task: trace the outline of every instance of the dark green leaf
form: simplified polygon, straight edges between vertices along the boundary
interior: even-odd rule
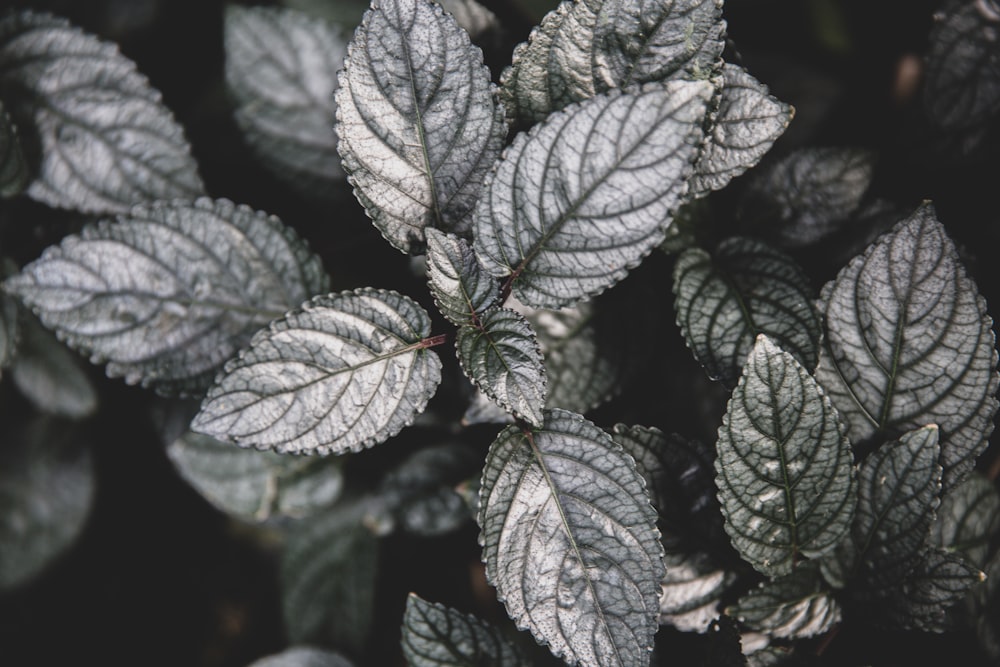
[[[741,597],[733,608],[727,609],[727,613],[752,630],[760,631],[777,638],[802,638],[824,633],[841,620],[840,606],[825,587],[817,567],[800,566],[791,573],[778,579],[762,583],[758,588]]]
[[[237,358],[229,362],[207,394],[201,410],[192,423],[193,430],[241,445],[284,452],[325,454],[355,451],[378,444],[399,432],[421,413],[440,382],[441,360],[423,342],[430,332],[430,317],[416,302],[395,292],[366,288],[317,297],[259,332]]]
[[[531,662],[516,645],[512,643],[495,627],[475,617],[440,604],[427,602],[414,594],[409,595],[403,620],[402,635],[403,653],[411,667],[526,667]]]
[[[730,401],[717,441],[716,481],[726,521],[725,526],[735,548],[756,569],[773,577],[791,573],[798,557],[817,557],[836,547],[849,530],[856,503],[856,484],[850,446],[830,399],[796,360],[761,334],[756,343]]]
[[[10,376],[19,390],[39,411],[72,419],[81,419],[92,415],[98,408],[98,397],[94,386],[81,365],[81,360],[71,352],[51,334],[39,325],[35,318],[22,318],[22,337],[17,354],[10,368]]]
[[[984,301],[961,265],[953,245],[930,204],[925,204],[841,271],[822,291],[821,310],[826,317],[827,339],[816,375],[845,419],[853,442],[901,433],[932,423],[939,425],[944,490],[950,490],[970,472],[978,455],[985,449],[997,406],[997,358],[991,321]]]
[[[994,483],[981,474],[974,472],[943,498],[937,512],[937,517],[931,528],[931,544],[942,549],[958,552],[973,565],[984,569],[991,554],[991,546],[1000,546],[992,544],[1000,534],[1000,496]]]
[[[662,240],[671,215],[681,201],[700,148],[701,128],[713,87],[707,82],[671,81],[664,85],[651,85],[628,94],[612,92],[558,112],[526,134],[518,135],[489,180],[475,215],[476,253],[484,267],[495,276],[510,276],[517,299],[530,306],[557,307],[568,305],[598,293],[617,283]]]
[[[120,54],[117,47],[72,27],[66,20],[46,14],[27,12],[9,15],[0,22],[0,91],[21,133],[36,140],[41,152],[39,169],[26,194],[51,206],[75,209],[90,213],[125,212],[134,204],[173,198],[191,199],[203,193],[203,185],[182,130],[145,77],[137,71],[134,63]]]
[[[517,312],[503,307],[485,312],[479,319],[477,326],[466,325],[459,328],[456,343],[459,360],[464,371],[479,389],[504,409],[536,426],[541,426],[543,420],[542,413],[546,397],[546,378],[542,354],[530,324]]]
[[[28,185],[30,180],[29,172],[21,146],[17,130],[0,101],[0,199],[13,197],[23,192]]]
[[[985,574],[965,561],[956,554],[934,550],[929,550],[915,569],[904,580],[900,585],[888,591],[889,597],[878,610],[881,622],[892,627],[919,630],[925,632],[944,632],[949,629],[947,611],[965,597],[971,588],[985,580]]]
[[[425,231],[427,242],[427,263],[430,288],[440,312],[455,325],[472,324],[476,319],[476,315],[494,304],[499,296],[499,286],[494,278],[483,270],[476,259],[472,248],[464,239],[428,227]]]
[[[280,653],[268,656],[255,661],[248,667],[352,667],[352,663],[338,654],[310,647],[291,647]]]
[[[405,252],[420,252],[424,242],[424,229],[429,226],[466,235],[483,180],[499,154],[507,132],[502,109],[495,104],[488,70],[484,67],[480,50],[470,44],[468,35],[441,7],[428,0],[381,0],[368,11],[350,46],[336,96],[340,155],[356,194],[381,232],[394,246]]]
[[[247,143],[261,162],[280,178],[305,194],[326,195],[344,179],[337,150],[337,138],[332,128],[336,120],[336,107],[333,96],[346,51],[348,36],[341,28],[322,19],[310,17],[295,10],[228,5],[225,14],[225,77],[228,90],[235,104],[235,117]]]
[[[569,663],[593,667],[647,665],[658,614],[663,552],[653,510],[634,462],[606,433],[576,414],[554,409],[546,412],[542,429],[525,431],[513,426],[504,429],[493,443],[484,468],[479,519],[487,574],[515,622]]]
[[[808,278],[791,258],[759,241],[740,237],[730,237],[721,243],[713,255],[694,247],[681,254],[675,265],[673,286],[677,321],[689,347],[710,376],[729,387],[735,386],[757,335],[765,334],[810,370],[816,367],[822,330],[819,317],[814,307]]]
[[[70,547],[82,531],[95,496],[95,469],[90,450],[80,442],[73,430],[48,419],[37,419],[21,429],[10,429],[0,450],[0,590],[7,590],[27,582],[41,572]]]
[[[200,394],[221,366],[265,324],[315,293],[326,291],[329,283],[321,262],[292,229],[273,217],[227,201],[202,198],[193,203],[171,202],[136,208],[116,222],[102,221],[44,251],[43,256],[6,281],[5,287],[32,308],[44,323],[72,347],[89,355],[93,363],[107,362],[107,375],[154,387],[163,394]]]

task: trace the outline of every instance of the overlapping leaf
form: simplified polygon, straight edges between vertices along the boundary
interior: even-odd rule
[[[942,499],[935,522],[931,525],[931,544],[943,549],[959,552],[972,564],[985,569],[996,536],[1000,535],[1000,496],[994,483],[981,474],[974,472]]]
[[[395,292],[366,288],[317,297],[255,335],[247,348],[229,363],[209,391],[201,410],[192,423],[194,430],[245,446],[284,452],[327,454],[359,450],[374,445],[396,434],[422,412],[440,382],[441,360],[423,343],[431,328],[427,312],[410,299]]]
[[[479,519],[488,579],[494,584],[512,619],[569,663],[597,667],[647,665],[658,614],[663,553],[653,511],[634,461],[600,429],[576,414],[554,409],[546,412],[542,429],[525,431],[509,426],[494,440],[484,468]]]
[[[402,635],[403,653],[411,667],[477,667],[481,665],[489,665],[493,667],[524,667],[531,663],[525,654],[494,626],[472,616],[443,605],[426,601],[414,594],[409,595],[403,620]]]
[[[338,654],[310,647],[291,647],[280,653],[264,657],[251,663],[250,667],[352,667],[352,663]]]
[[[751,352],[743,375],[730,400],[717,443],[716,478],[727,531],[740,555],[758,570],[773,577],[790,574],[798,557],[817,557],[834,548],[848,532],[854,512],[857,492],[850,446],[831,401],[801,365],[762,334]]]
[[[427,228],[425,232],[427,241],[427,259],[429,284],[437,306],[444,316],[456,325],[471,324],[476,320],[476,315],[495,303],[499,296],[499,286],[494,278],[482,270],[471,247],[464,239],[441,232],[434,228]]]
[[[739,66],[727,64],[722,69],[723,86],[717,114],[708,133],[708,140],[699,158],[690,185],[692,197],[723,188],[733,179],[758,163],[788,126],[794,113],[791,107],[772,96],[764,85]]]
[[[0,102],[0,199],[13,197],[20,193],[29,185],[29,173],[16,128]]]
[[[681,254],[675,265],[673,286],[678,324],[689,347],[710,376],[731,388],[738,381],[745,361],[758,334],[764,333],[808,369],[816,368],[822,331],[819,317],[812,303],[808,279],[792,258],[759,241],[740,237],[730,237],[721,243],[713,255],[694,247]]]
[[[420,252],[424,242],[424,229],[430,226],[464,235],[470,230],[473,209],[484,178],[501,151],[507,130],[502,111],[494,102],[489,72],[483,64],[481,51],[470,44],[468,34],[439,6],[427,0],[383,0],[368,11],[351,44],[336,97],[338,148],[355,193],[380,231],[396,247],[405,252]]]
[[[723,596],[736,579],[735,574],[719,567],[703,554],[688,554],[668,552],[666,556],[666,573],[661,585],[660,612],[659,623],[673,626],[682,631],[705,633],[720,614],[719,605]]]
[[[522,125],[530,125],[567,106],[615,88],[624,88],[632,84],[663,81],[680,71],[702,79],[721,64],[725,28],[721,0],[566,0],[547,15],[526,42],[515,49],[512,65],[502,75],[501,96],[510,119]]]
[[[983,299],[961,265],[953,245],[929,204],[925,204],[841,271],[823,290],[821,309],[826,318],[827,340],[816,375],[844,417],[853,441],[912,430],[930,422],[939,425],[944,490],[952,488],[966,476],[986,446],[997,407],[997,359],[991,322]]]
[[[250,521],[263,521],[274,515],[302,516],[334,503],[343,488],[343,477],[337,460],[299,457],[241,449],[231,443],[221,442],[208,436],[187,432],[167,447],[167,454],[182,477],[210,502],[224,512]]]
[[[81,360],[71,352],[33,318],[24,318],[22,323],[23,337],[10,370],[12,380],[24,397],[41,412],[71,419],[81,419],[92,415],[98,408],[98,398],[96,389],[81,365]]]
[[[627,94],[615,92],[597,97],[552,115],[546,122],[517,137],[491,177],[477,207],[475,222],[476,253],[484,267],[495,276],[510,276],[515,296],[528,306],[562,307],[596,294],[615,284],[662,240],[672,211],[679,205],[699,151],[703,121],[713,86],[706,82],[673,81],[661,86],[651,85]]]
[[[161,100],[161,96],[137,70],[134,63],[120,54],[116,46],[72,27],[66,20],[46,14],[24,12],[9,15],[0,22],[0,91],[21,133],[36,140],[41,152],[37,175],[27,190],[28,196],[50,205],[93,213],[126,212],[134,204],[173,198],[195,198],[204,190],[183,131]]]
[[[763,583],[756,589],[741,597],[733,608],[727,609],[727,613],[752,630],[760,631],[777,638],[802,638],[824,633],[841,620],[841,607],[825,587],[816,567],[801,566],[786,576]]]
[[[464,371],[482,391],[504,409],[536,426],[541,426],[543,420],[542,413],[546,397],[546,378],[542,354],[531,326],[523,316],[510,309],[498,308],[485,312],[478,320],[478,326],[466,325],[459,328],[456,343],[458,357]]]
[[[136,208],[116,222],[104,221],[84,228],[80,234],[67,237],[5,283],[5,288],[19,297],[38,314],[43,323],[74,348],[88,354],[94,363],[107,362],[108,376],[123,376],[128,383],[142,383],[166,394],[202,392],[216,372],[259,328],[311,296],[327,290],[328,280],[321,263],[294,231],[276,218],[230,202],[202,198],[193,203],[171,202]]]
[[[228,5],[225,16],[225,73],[227,87],[235,103],[235,117],[247,142],[258,158],[280,178],[306,194],[324,195],[344,179],[337,150],[337,138],[332,128],[337,118],[334,97],[338,72],[343,65],[348,38],[340,26],[288,9]]]

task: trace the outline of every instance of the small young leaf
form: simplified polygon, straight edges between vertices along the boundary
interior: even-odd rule
[[[339,506],[296,523],[289,536],[279,563],[279,578],[282,591],[282,608],[286,631],[292,643],[305,643],[341,647],[359,653],[365,645],[373,618],[378,552],[378,544],[374,535],[360,524],[361,506],[354,504],[343,507]]]
[[[309,458],[248,450],[189,431],[170,444],[167,453],[180,475],[214,506],[227,513],[249,521],[263,521],[276,514],[284,516],[303,516],[332,504],[341,494],[343,479],[338,460]]]
[[[52,420],[39,419],[7,436],[0,450],[0,592],[25,583],[37,575],[69,548],[82,531],[95,496],[95,470],[90,450],[79,441],[72,430]]]
[[[660,582],[663,576],[663,551],[644,484],[632,459],[608,435],[579,415],[560,410],[546,411],[542,429],[526,431],[511,426],[502,431],[492,445],[483,472],[479,521],[487,575],[515,622],[569,663],[592,667],[648,665],[659,608]]]
[[[774,638],[802,638],[824,633],[841,620],[841,607],[826,589],[816,567],[800,566],[791,573],[778,579],[762,583],[758,588],[741,597],[733,608],[727,609],[727,613],[752,630],[763,632]]]
[[[411,593],[407,601],[402,630],[402,645],[403,653],[411,667],[476,667],[488,665],[492,667],[526,667],[531,662],[516,645],[512,643],[495,627],[475,617],[437,603],[430,603]]]
[[[741,67],[727,63],[722,69],[723,85],[718,114],[708,134],[708,141],[700,155],[690,184],[691,196],[696,197],[724,187],[734,178],[757,164],[788,126],[794,113],[792,108],[769,94],[768,89]]]
[[[29,173],[16,128],[0,102],[0,199],[13,197],[23,192],[28,185],[30,178]]]
[[[338,654],[309,647],[291,647],[280,653],[264,657],[253,662],[249,667],[353,667],[352,663]]]
[[[574,1],[566,0],[547,15],[526,42],[515,49],[512,65],[501,76],[501,94],[509,119],[523,125],[530,125],[567,106],[613,89],[641,83],[663,81],[680,72],[702,79],[719,66],[724,43],[725,24],[722,18],[722,0],[584,0]]]
[[[421,413],[440,382],[441,366],[439,358],[422,343],[430,331],[430,317],[417,303],[395,292],[367,288],[317,297],[258,332],[237,358],[230,361],[212,386],[191,426],[193,430],[241,445],[284,452],[326,454],[360,450],[378,444],[399,432]]]
[[[853,441],[901,433],[933,422],[939,426],[944,491],[954,488],[971,470],[978,455],[985,449],[997,408],[997,360],[992,322],[972,280],[965,273],[953,245],[930,204],[925,204],[841,271],[822,291],[821,310],[826,317],[827,339],[816,376],[843,415]]]
[[[501,151],[507,131],[502,110],[495,104],[488,70],[484,67],[480,50],[470,44],[468,35],[441,7],[428,0],[381,0],[369,10],[351,42],[336,97],[338,148],[355,193],[384,237],[402,252],[420,252],[424,242],[424,229],[429,226],[464,235],[470,230],[473,209],[484,178]]]
[[[338,73],[346,56],[347,35],[338,26],[293,10],[285,9],[228,5],[225,11],[225,75],[227,87],[236,105],[235,117],[250,147],[265,166],[284,181],[306,194],[324,195],[344,179],[337,150],[337,138],[332,128],[336,120],[335,91]]]
[[[651,85],[627,94],[612,92],[554,114],[527,134],[518,135],[488,182],[475,214],[476,253],[484,267],[495,276],[510,276],[515,296],[529,306],[560,307],[582,300],[614,285],[664,238],[665,229],[686,190],[703,134],[701,128],[713,87],[707,82],[673,81],[661,86]]]
[[[36,139],[41,151],[39,171],[26,194],[48,205],[93,213],[126,212],[133,204],[175,198],[195,199],[204,189],[183,131],[161,100],[161,96],[137,70],[134,63],[120,54],[116,46],[72,27],[67,21],[47,14],[24,12],[10,15],[0,22],[0,92],[21,132]]]
[[[81,365],[81,360],[71,352],[51,334],[39,325],[35,319],[25,317],[22,322],[23,337],[10,370],[11,378],[21,393],[41,412],[71,419],[83,419],[93,414],[98,408],[98,393]]]
[[[888,600],[872,611],[880,614],[879,620],[882,624],[901,629],[913,629],[925,632],[944,632],[949,629],[948,610],[965,597],[972,587],[984,581],[985,574],[965,561],[956,554],[928,549],[917,566],[900,585],[888,590]]]
[[[971,564],[984,569],[991,554],[991,544],[996,536],[1000,534],[1000,496],[994,483],[981,474],[974,472],[943,498],[935,521],[931,527],[931,544],[942,549],[959,552]]]
[[[678,324],[690,349],[711,378],[719,380],[728,387],[733,387],[739,379],[743,366],[758,334],[764,333],[808,369],[816,368],[822,331],[821,322],[813,304],[807,277],[791,258],[759,241],[740,237],[730,237],[720,244],[713,256],[700,249],[692,248],[681,254],[675,265],[673,286]]]
[[[464,371],[482,391],[504,409],[538,427],[542,424],[546,393],[546,378],[542,354],[530,324],[517,312],[504,308],[498,308],[481,315],[478,326],[465,325],[459,328],[456,343],[459,360]]]
[[[32,308],[44,323],[72,347],[90,355],[93,363],[107,362],[107,375],[156,388],[162,394],[197,394],[203,391],[219,368],[264,325],[312,295],[328,290],[328,279],[319,260],[293,230],[274,217],[222,200],[201,199],[194,202],[166,202],[133,209],[127,216],[85,227],[79,235],[69,236],[5,283],[5,287]]]
[[[425,230],[427,242],[427,263],[430,288],[440,312],[455,325],[473,324],[476,315],[495,303],[499,296],[499,286],[494,278],[482,270],[471,247],[465,240],[430,227]]]
[[[856,484],[850,446],[830,399],[795,358],[761,334],[750,355],[742,377],[731,398],[717,441],[716,480],[725,518],[725,528],[742,557],[762,573],[777,577],[791,573],[798,557],[816,557],[834,548],[849,530],[856,503]]]

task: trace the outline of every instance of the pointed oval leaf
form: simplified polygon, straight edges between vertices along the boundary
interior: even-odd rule
[[[727,613],[749,629],[765,633],[774,638],[802,638],[822,634],[841,620],[841,607],[825,587],[816,567],[799,566],[791,574],[764,583],[740,598],[733,608],[727,609]]]
[[[382,0],[369,10],[351,42],[336,97],[338,148],[356,195],[385,238],[402,252],[420,252],[424,242],[424,229],[429,226],[465,235],[471,227],[471,216],[484,179],[502,149],[507,132],[502,109],[494,102],[492,85],[480,50],[470,44],[468,35],[441,7],[428,0]]]
[[[994,483],[980,473],[974,472],[942,499],[935,522],[931,525],[931,544],[943,549],[960,552],[971,564],[985,569],[991,552],[991,546],[995,536],[1000,535],[1000,496]]]
[[[428,602],[411,593],[408,598],[402,626],[402,645],[403,653],[411,667],[477,667],[484,664],[493,667],[523,667],[530,664],[530,660],[517,645],[511,642],[494,626],[475,617],[437,603]]]
[[[427,260],[430,288],[440,312],[455,325],[473,324],[475,316],[495,303],[499,296],[499,286],[494,278],[483,270],[476,259],[471,246],[464,239],[429,227],[425,231],[427,242]]]
[[[983,582],[986,576],[982,571],[966,562],[957,554],[931,549],[925,553],[917,566],[900,585],[886,591],[890,597],[877,607],[870,608],[870,612],[876,614],[879,624],[895,628],[941,633],[951,629],[948,615],[949,609],[963,599],[973,587]]]
[[[528,306],[562,307],[596,294],[615,284],[663,239],[672,212],[680,204],[703,134],[701,127],[712,91],[709,82],[673,81],[661,86],[650,85],[633,93],[610,93],[558,112],[526,134],[518,135],[488,182],[476,212],[476,253],[484,267],[495,276],[511,276],[515,296]]]
[[[13,197],[24,191],[28,185],[30,179],[29,172],[16,127],[6,112],[1,101],[0,103],[0,199]]]
[[[80,358],[71,352],[32,317],[25,317],[22,323],[23,337],[10,370],[12,380],[24,397],[41,412],[71,419],[83,419],[93,414],[98,409],[98,393],[81,364]]]
[[[510,119],[522,125],[530,125],[567,106],[613,89],[642,83],[663,81],[680,72],[703,78],[719,66],[724,43],[725,23],[722,19],[722,0],[641,0],[567,0],[548,13],[526,42],[515,50],[512,64],[501,76],[501,96]]]
[[[193,202],[167,202],[136,208],[116,222],[102,221],[46,250],[41,258],[4,283],[7,290],[20,297],[42,320],[72,347],[89,355],[94,363],[107,362],[107,375],[154,387],[163,394],[200,394],[219,368],[265,324],[315,294],[329,289],[322,263],[292,229],[276,218],[227,201],[203,198]]]
[[[235,118],[248,144],[260,161],[281,179],[305,194],[326,195],[345,178],[337,151],[337,138],[332,128],[336,120],[335,92],[338,72],[343,66],[348,38],[341,27],[294,10],[228,5],[225,13],[224,32],[226,85],[235,105]]]
[[[27,191],[29,196],[48,205],[92,213],[125,212],[134,204],[166,199],[198,197],[205,190],[181,127],[162,103],[161,96],[137,70],[134,63],[120,54],[116,45],[104,42],[71,26],[67,21],[47,14],[24,12],[0,20],[0,92],[21,132],[36,139],[41,152],[39,171]]]
[[[741,237],[730,237],[721,243],[713,255],[694,247],[681,254],[675,265],[673,286],[677,322],[689,347],[710,376],[729,387],[734,387],[741,374],[742,368],[758,334],[764,333],[808,369],[816,368],[822,331],[819,316],[813,304],[808,279],[800,267],[788,256],[759,241]]]
[[[542,354],[531,326],[523,316],[510,309],[498,308],[487,312],[480,317],[477,326],[466,325],[459,328],[456,343],[458,358],[465,373],[484,393],[504,409],[536,426],[541,426],[543,420],[542,413],[546,397],[546,376]]]
[[[338,654],[310,647],[292,647],[280,653],[264,657],[253,662],[249,667],[352,667],[352,663]]]
[[[395,292],[366,288],[316,297],[259,332],[237,358],[230,361],[210,389],[192,425],[193,430],[244,446],[286,452],[324,454],[358,451],[384,441],[408,425],[425,407],[441,380],[441,360],[422,343],[430,331],[430,317],[416,302]]]
[[[816,557],[834,548],[849,530],[856,504],[856,486],[851,449],[832,403],[808,372],[790,355],[761,334],[750,355],[742,377],[729,402],[717,442],[716,481],[725,519],[725,528],[742,557],[762,573],[773,576],[790,574],[798,556]]]
[[[343,487],[343,477],[338,460],[308,458],[242,449],[233,445],[204,435],[187,432],[167,447],[167,454],[182,477],[213,505],[228,514],[250,521],[263,521],[275,515],[299,517],[331,504],[338,498]]]
[[[356,503],[343,506],[339,505],[296,523],[290,532],[278,565],[285,630],[292,643],[331,646],[360,653],[365,646],[373,620],[378,554],[378,543],[375,536],[361,524],[361,506]]]
[[[733,179],[757,164],[789,125],[794,113],[793,108],[770,95],[768,88],[739,66],[727,64],[722,69],[723,86],[717,115],[708,133],[708,140],[698,159],[690,187],[693,198],[724,187]]]
[[[644,484],[632,459],[607,434],[577,414],[560,410],[546,411],[543,428],[530,431],[508,426],[491,445],[483,473],[479,522],[487,575],[514,621],[566,662],[594,667],[648,665],[659,607],[660,583],[663,576],[663,551]]]
[[[96,487],[95,467],[90,450],[70,427],[48,419],[38,419],[19,429],[7,429],[3,445],[0,449],[0,592],[28,582],[41,572],[70,547],[82,531],[94,500]]]
[[[970,472],[978,455],[985,449],[997,408],[997,357],[991,320],[973,282],[965,273],[954,247],[930,204],[925,204],[848,265],[823,289],[820,308],[826,318],[827,340],[816,375],[846,420],[852,440],[856,442],[884,434],[902,433],[933,422],[939,425],[944,491],[951,489]]]

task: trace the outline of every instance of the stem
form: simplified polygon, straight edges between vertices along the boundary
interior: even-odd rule
[[[425,349],[448,343],[452,338],[454,334],[447,333],[426,338],[418,342],[414,347],[417,349]]]

